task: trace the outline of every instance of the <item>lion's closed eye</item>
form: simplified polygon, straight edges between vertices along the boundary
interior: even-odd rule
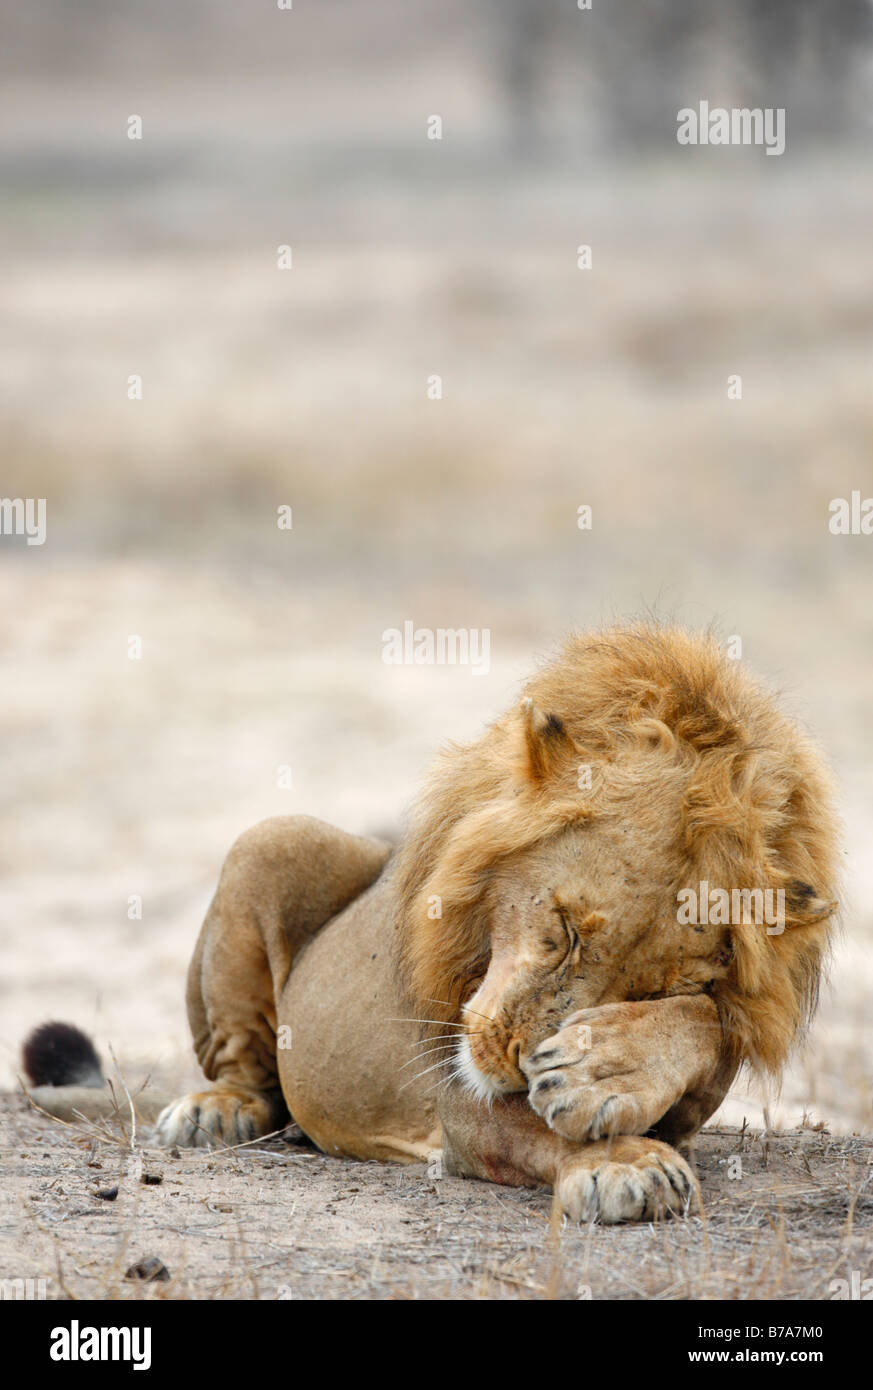
[[[542,937],[542,946],[549,956],[555,960],[565,957],[573,947],[576,937],[561,906],[557,906],[551,910],[547,927]]]

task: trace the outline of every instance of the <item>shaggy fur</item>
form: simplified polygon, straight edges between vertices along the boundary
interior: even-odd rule
[[[657,787],[682,785],[680,818],[666,810],[656,821],[677,890],[701,883],[785,889],[786,931],[772,936],[751,922],[730,927],[724,975],[708,983],[734,1058],[778,1074],[816,1005],[823,960],[836,907],[838,867],[837,834],[830,777],[814,745],[738,662],[727,659],[715,639],[674,628],[643,624],[573,637],[556,659],[527,682],[523,707],[496,722],[477,743],[445,752],[418,807],[399,857],[398,945],[403,977],[417,1016],[455,1021],[488,967],[490,937],[489,884],[506,858],[568,826],[620,814],[644,786],[657,814]],[[591,790],[577,790],[579,765],[592,768]],[[440,917],[428,913],[433,899],[440,899]]]

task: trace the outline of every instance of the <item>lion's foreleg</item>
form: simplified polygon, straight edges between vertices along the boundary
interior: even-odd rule
[[[623,1136],[592,1143],[575,1143],[554,1132],[530,1108],[526,1095],[507,1095],[487,1107],[457,1084],[444,1091],[440,1106],[445,1161],[448,1172],[514,1186],[551,1186],[564,1214],[575,1221],[595,1219],[605,1223],[650,1219],[687,1210],[696,1189],[694,1177],[681,1155],[661,1141],[637,1136]]]

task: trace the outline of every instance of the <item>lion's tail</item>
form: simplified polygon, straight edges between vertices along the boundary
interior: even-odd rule
[[[119,1114],[123,1121],[129,1115],[128,1098],[119,1087],[112,1089],[105,1079],[99,1057],[90,1038],[74,1025],[54,1021],[41,1024],[29,1034],[22,1047],[22,1067],[27,1080],[26,1093],[36,1107],[59,1119],[66,1121],[110,1119]],[[152,1124],[160,1111],[173,1097],[145,1087],[131,1096],[138,1122]]]

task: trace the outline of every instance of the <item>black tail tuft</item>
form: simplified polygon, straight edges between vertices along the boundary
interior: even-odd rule
[[[33,1086],[57,1086],[74,1085],[100,1087],[104,1084],[101,1063],[91,1040],[75,1026],[60,1022],[47,1022],[33,1030],[24,1042],[22,1049],[22,1060],[25,1073]]]

